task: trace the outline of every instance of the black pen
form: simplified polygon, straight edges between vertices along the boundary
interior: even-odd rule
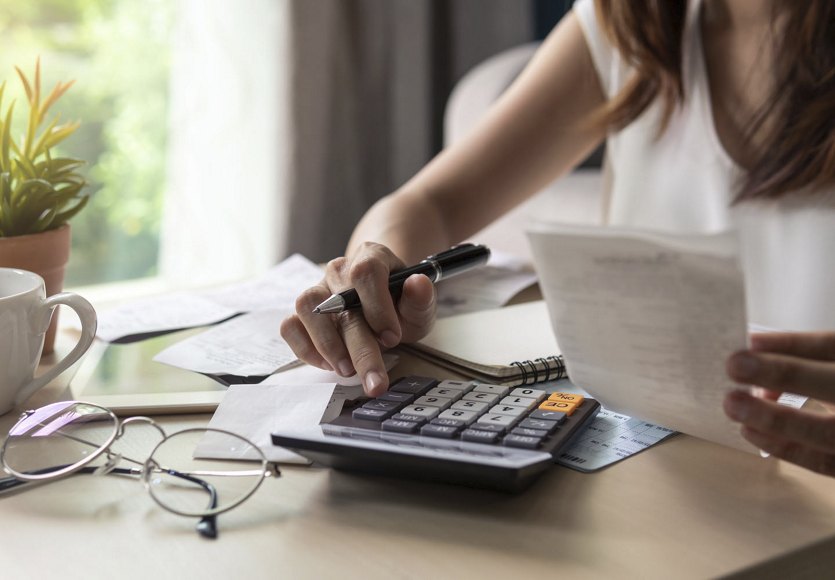
[[[393,273],[389,276],[389,290],[395,301],[399,298],[404,283],[412,274],[424,274],[434,283],[486,263],[490,255],[490,250],[486,246],[464,243],[453,247],[438,254],[428,257],[418,264]],[[338,294],[334,294],[317,306],[312,312],[330,314],[361,307],[358,292],[354,289],[349,289]]]

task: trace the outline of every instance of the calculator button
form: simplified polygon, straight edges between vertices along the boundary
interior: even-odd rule
[[[357,408],[352,411],[352,418],[355,419],[377,421],[379,422],[384,420],[392,414],[390,411],[375,409]]]
[[[523,407],[526,409],[531,409],[537,404],[537,400],[533,398],[519,397],[511,396],[507,396],[502,399],[500,403],[501,405],[516,406]]]
[[[499,439],[500,433],[493,431],[489,431],[472,429],[464,430],[461,435],[462,440],[470,442],[493,444]]]
[[[504,438],[503,443],[505,446],[531,449],[536,449],[541,445],[542,439],[537,437],[522,436],[518,435],[510,434]]]
[[[453,403],[452,399],[442,397],[430,396],[422,396],[414,401],[414,405],[421,406],[429,406],[436,407],[443,410],[449,407]]]
[[[471,425],[469,429],[474,430],[488,431],[497,433],[501,435],[505,433],[506,429],[505,427],[499,424],[490,424],[478,422]]]
[[[518,427],[545,431],[546,434],[550,434],[557,428],[558,424],[557,422],[543,419],[535,419],[530,416],[520,423]]]
[[[367,409],[374,409],[393,412],[403,404],[399,402],[390,401],[384,400],[374,399],[369,401],[362,405],[362,408]]]
[[[494,404],[499,398],[499,395],[489,393],[481,392],[469,392],[462,397],[462,400],[470,400],[475,401],[484,402],[490,405]]]
[[[538,401],[543,400],[546,396],[546,392],[542,390],[526,388],[517,388],[510,391],[510,396],[532,398]]]
[[[401,379],[389,388],[389,391],[412,394],[415,395],[420,395],[432,388],[437,384],[436,380],[431,378],[423,377],[409,376]]]
[[[403,413],[397,413],[392,416],[391,419],[401,421],[405,421],[409,422],[418,423],[419,425],[424,423],[428,420],[427,417],[410,414]]]
[[[525,436],[530,437],[534,437],[542,439],[548,436],[548,432],[543,430],[527,428],[521,425],[515,428],[511,431],[511,435]]]
[[[553,401],[560,401],[569,403],[573,403],[574,405],[579,406],[582,402],[584,398],[582,395],[568,393],[556,392],[551,394],[548,398],[548,400]]]
[[[384,420],[381,426],[383,431],[412,434],[417,432],[420,426],[418,422],[405,421],[393,419]]]
[[[577,406],[572,403],[569,403],[561,401],[555,401],[547,400],[538,406],[540,410],[545,410],[560,411],[564,413],[569,416],[572,415]]]
[[[388,391],[382,395],[376,398],[378,400],[391,401],[405,404],[410,403],[415,399],[415,395],[404,393]]]
[[[463,400],[455,403],[451,407],[451,409],[464,410],[469,411],[473,411],[479,413],[483,412],[487,410],[489,406],[489,404],[485,402]]]
[[[514,416],[490,413],[478,417],[477,424],[495,425],[499,425],[508,428],[517,422],[518,417]]]
[[[473,388],[474,392],[490,393],[502,397],[506,396],[509,392],[511,388],[500,385],[483,384],[479,384]]]
[[[524,407],[515,406],[511,405],[503,405],[499,404],[490,409],[490,413],[493,414],[509,415],[510,416],[518,417],[526,413],[527,409]]]
[[[421,435],[426,436],[442,438],[451,438],[455,437],[460,429],[456,427],[429,424],[423,426],[420,431]]]
[[[466,426],[467,422],[463,420],[459,419],[454,419],[438,417],[431,420],[431,424],[451,427],[462,428]]]
[[[563,423],[566,419],[567,414],[560,411],[537,409],[530,413],[529,418],[534,419],[541,419],[545,420],[554,421],[558,424]]]
[[[457,410],[450,409],[443,412],[438,417],[444,419],[461,420],[468,424],[473,422],[478,417],[479,413],[473,411]]]
[[[438,388],[443,388],[454,389],[464,391],[468,391],[473,387],[474,383],[471,381],[463,381],[445,380],[438,384]]]
[[[431,419],[437,416],[441,410],[436,407],[414,405],[410,405],[401,410],[401,413],[408,415],[414,415],[422,417],[426,419]]]
[[[448,398],[454,401],[456,401],[462,397],[464,393],[462,390],[445,388],[440,387],[436,387],[427,392],[425,396],[433,397],[431,396],[438,397]]]

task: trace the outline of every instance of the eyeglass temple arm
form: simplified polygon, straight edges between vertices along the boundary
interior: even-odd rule
[[[165,469],[164,471],[170,475],[198,484],[210,495],[209,509],[217,508],[217,492],[213,485],[207,481],[184,474],[172,469]],[[202,517],[195,528],[201,536],[213,539],[218,537],[216,517],[213,513]],[[9,476],[11,477],[0,478],[0,493],[23,486],[46,483],[42,480],[38,481],[28,481]],[[134,469],[115,467],[108,472],[122,475],[136,475],[138,471]],[[69,465],[55,466],[29,472],[32,476],[63,468]],[[95,473],[98,467],[86,466],[74,473],[89,474]]]
[[[215,487],[209,482],[187,474],[168,468],[158,467],[159,470],[172,476],[180,478],[200,485],[206,492],[210,494],[209,509],[215,509],[217,506],[217,492]],[[218,534],[217,530],[216,519],[215,515],[206,515],[201,518],[196,527],[196,529],[201,536],[212,539],[216,539]]]

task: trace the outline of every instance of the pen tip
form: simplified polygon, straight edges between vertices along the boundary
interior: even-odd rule
[[[321,313],[321,311],[319,307],[315,307],[312,312],[317,314],[320,313]]]

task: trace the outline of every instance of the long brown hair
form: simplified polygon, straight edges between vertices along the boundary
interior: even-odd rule
[[[775,91],[755,116],[746,134],[747,141],[752,142],[756,133],[759,138],[736,200],[760,198],[771,199],[802,190],[811,191],[835,184],[835,3],[831,0],[783,0],[780,13],[786,17],[775,52],[777,56],[773,66]],[[611,40],[635,73],[620,93],[608,103],[601,113],[602,122],[614,130],[621,129],[637,118],[657,98],[662,104],[662,131],[673,112],[686,97],[682,77],[682,42],[687,10],[687,0],[596,0],[597,15]]]

